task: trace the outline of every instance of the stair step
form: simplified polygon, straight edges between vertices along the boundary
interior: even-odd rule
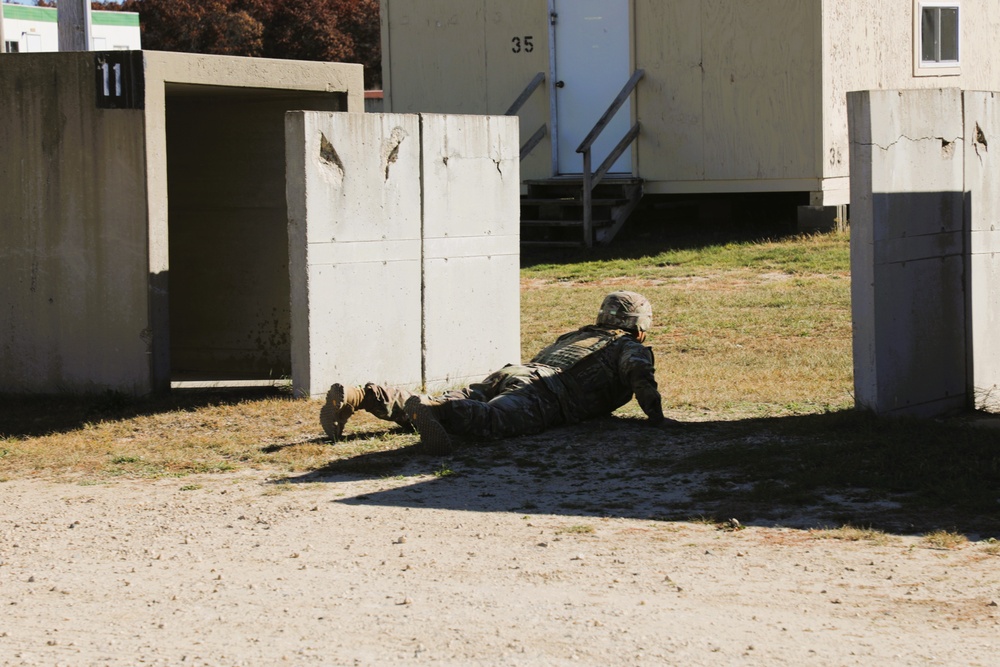
[[[554,198],[536,197],[526,197],[521,198],[521,205],[546,205],[577,206],[583,206],[582,198],[578,197],[558,197]],[[592,206],[617,206],[626,204],[629,200],[625,198],[598,198],[592,199]]]
[[[583,247],[584,243],[581,241],[521,241],[521,246],[530,247],[566,248],[576,248]]]
[[[593,233],[590,239],[584,239],[582,216],[587,215],[583,203],[583,176],[563,176],[544,179],[529,179],[522,182],[527,191],[521,198],[521,245],[525,247],[576,248],[589,246],[591,242],[602,245],[609,243],[621,228],[643,195],[643,179],[622,175],[602,179],[593,189],[589,215],[593,217],[590,228]]]
[[[583,227],[583,220],[551,220],[529,219],[522,219],[520,223],[522,227]],[[594,219],[591,224],[595,229],[613,224],[611,219]]]
[[[522,182],[527,185],[539,185],[543,186],[550,185],[556,186],[573,185],[582,186],[583,180],[581,176],[570,176],[566,177],[558,177],[543,179],[527,179]],[[633,185],[639,183],[642,179],[631,177],[617,177],[607,176],[600,181],[599,185],[611,184],[616,185]]]

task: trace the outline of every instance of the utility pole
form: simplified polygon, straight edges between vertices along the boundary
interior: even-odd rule
[[[92,21],[90,0],[60,0],[57,7],[59,51],[91,51],[91,29]]]

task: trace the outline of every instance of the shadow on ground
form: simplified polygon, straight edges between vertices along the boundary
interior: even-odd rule
[[[281,482],[332,482],[363,479],[386,481],[381,490],[338,501],[352,504],[450,509],[460,511],[500,511],[659,520],[738,520],[741,524],[814,528],[850,525],[900,533],[926,533],[941,529],[964,533],[972,539],[1000,536],[1000,430],[973,425],[970,416],[943,421],[880,420],[854,410],[828,414],[688,424],[677,430],[662,431],[644,426],[640,419],[613,417],[533,436],[492,443],[466,442],[452,456],[432,458],[413,446],[335,460],[319,469]]]
[[[55,395],[51,396],[25,395],[0,395],[0,437],[27,438],[74,431],[89,423],[124,420],[139,416],[150,415],[177,410],[190,410],[219,405],[234,405],[247,401],[269,398],[291,398],[289,390],[273,387],[175,390],[168,394],[138,398],[117,392],[107,392],[98,396]]]

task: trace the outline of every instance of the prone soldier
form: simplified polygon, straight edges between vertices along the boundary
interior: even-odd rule
[[[594,324],[562,335],[525,365],[509,365],[489,375],[482,382],[434,396],[415,394],[398,388],[369,383],[362,386],[332,385],[319,415],[324,430],[334,442],[342,437],[344,426],[356,410],[364,410],[381,419],[415,427],[423,445],[431,453],[446,453],[452,451],[452,435],[469,435],[492,439],[538,433],[548,428],[575,423],[609,413],[631,400],[633,394],[652,425],[677,425],[663,416],[661,398],[656,385],[653,350],[643,345],[652,321],[652,307],[646,298],[635,292],[617,291],[605,296]]]

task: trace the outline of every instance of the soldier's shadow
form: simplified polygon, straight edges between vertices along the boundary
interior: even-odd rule
[[[1000,482],[1000,429],[970,430],[964,423],[882,422],[853,410],[825,414],[689,424],[668,431],[647,427],[642,419],[610,417],[540,434],[496,442],[464,441],[451,456],[428,456],[417,444],[340,459],[287,481],[336,483],[368,479],[383,479],[382,489],[337,499],[344,504],[660,520],[737,519],[744,524],[813,528],[849,525],[874,527],[893,532],[927,532],[940,529],[955,530],[974,536],[1000,536],[1000,519],[995,510]],[[969,441],[965,449],[955,449],[957,436]]]

